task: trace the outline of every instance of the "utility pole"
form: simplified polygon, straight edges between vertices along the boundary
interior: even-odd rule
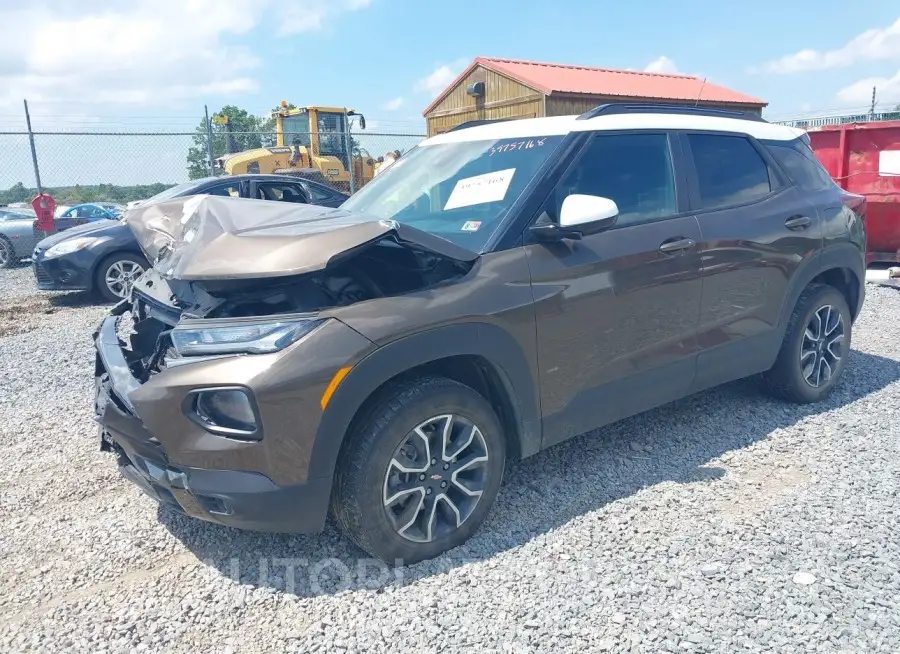
[[[42,195],[43,193],[39,170],[38,159],[37,159],[35,143],[27,100],[23,100],[27,127],[34,170],[37,192],[38,196]]]
[[[869,114],[870,120],[874,118],[875,109],[876,101],[876,95],[877,87],[873,86],[871,104]]]
[[[349,190],[351,195],[355,192],[356,188],[355,179],[354,163],[351,132],[351,121],[350,114],[347,108],[344,108],[345,126],[345,144],[347,155],[347,159],[349,166]]]
[[[215,174],[213,154],[213,136],[211,124],[208,111],[208,106],[204,105],[207,136],[207,149],[209,172],[211,176]]]

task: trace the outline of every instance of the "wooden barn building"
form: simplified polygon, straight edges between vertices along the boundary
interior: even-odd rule
[[[628,101],[694,105],[727,108],[760,114],[766,102],[692,76],[629,71],[514,60],[478,57],[443,91],[433,101],[424,111],[429,136],[445,132],[466,121],[503,118],[514,119],[579,114],[603,103]]]

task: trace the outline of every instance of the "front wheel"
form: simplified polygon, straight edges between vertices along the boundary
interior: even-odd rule
[[[134,282],[146,270],[147,264],[142,257],[129,253],[117,253],[106,258],[98,267],[96,275],[96,287],[101,296],[108,302],[118,302],[128,297]]]
[[[0,235],[0,269],[10,268],[14,264],[16,259],[14,250],[11,244],[4,238]]]
[[[801,404],[816,402],[825,398],[838,383],[850,352],[852,329],[852,317],[846,301],[842,294],[833,287],[820,284],[812,284],[803,291],[790,318],[782,346],[774,366],[762,376],[768,391],[777,397]]]
[[[472,388],[446,378],[432,377],[399,384],[385,392],[356,426],[338,463],[331,514],[342,531],[366,552],[390,564],[410,564],[432,558],[465,542],[484,520],[498,493],[505,465],[505,440],[498,418],[487,401]]]

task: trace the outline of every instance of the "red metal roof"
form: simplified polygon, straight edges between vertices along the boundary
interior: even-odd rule
[[[518,60],[477,57],[422,113],[427,114],[463,79],[478,65],[511,78],[545,94],[562,93],[676,100],[694,100],[699,99],[709,102],[730,103],[763,107],[767,105],[765,101],[716,85],[693,76],[642,72],[556,64]]]

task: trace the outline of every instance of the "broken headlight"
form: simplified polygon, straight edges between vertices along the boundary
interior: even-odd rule
[[[279,351],[308,334],[324,321],[310,318],[267,320],[241,320],[217,322],[201,325],[196,323],[181,325],[172,330],[171,335],[172,344],[179,356],[187,356],[229,354],[261,354]]]

